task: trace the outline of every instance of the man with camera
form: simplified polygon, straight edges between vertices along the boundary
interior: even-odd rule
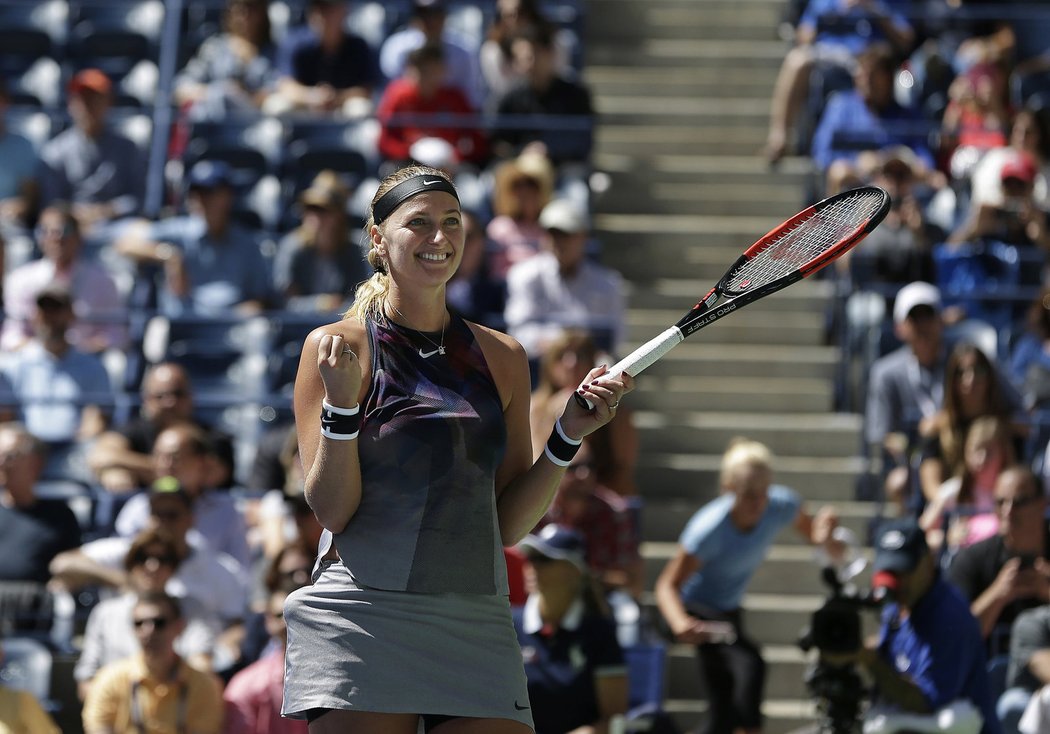
[[[876,539],[872,586],[885,595],[877,643],[873,646],[864,645],[852,652],[821,651],[821,662],[842,667],[855,662],[864,668],[875,683],[876,698],[865,716],[865,734],[900,732],[950,732],[954,734],[998,734],[1000,730],[988,681],[980,627],[960,593],[940,577],[935,559],[926,545],[925,533],[913,519],[884,523]]]

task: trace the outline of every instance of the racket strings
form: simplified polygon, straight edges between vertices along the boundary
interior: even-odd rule
[[[817,211],[771,238],[767,245],[732,273],[728,281],[731,290],[747,290],[762,286],[797,271],[852,235],[877,212],[882,203],[882,196],[867,192],[860,192],[855,196],[845,198]]]

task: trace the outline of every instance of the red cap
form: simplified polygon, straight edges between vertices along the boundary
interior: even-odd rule
[[[69,94],[77,94],[83,91],[91,91],[108,96],[112,90],[112,83],[108,76],[102,71],[96,68],[89,68],[78,72],[72,79],[69,84],[68,89]]]
[[[1006,180],[1011,178],[1020,180],[1026,183],[1033,183],[1037,172],[1036,166],[1031,156],[1025,153],[1022,153],[1006,161],[1003,165],[1000,171],[1000,180]]]

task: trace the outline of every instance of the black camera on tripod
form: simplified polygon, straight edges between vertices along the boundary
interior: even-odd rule
[[[861,593],[854,589],[846,589],[834,569],[829,567],[823,570],[822,579],[833,591],[824,604],[812,614],[809,625],[802,632],[798,641],[799,646],[805,653],[815,648],[824,653],[853,653],[863,644],[861,609],[878,607],[882,601],[882,591]],[[854,664],[832,665],[819,657],[810,667],[804,679],[807,688],[816,701],[819,714],[818,731],[842,734],[859,731],[860,707],[868,692]]]

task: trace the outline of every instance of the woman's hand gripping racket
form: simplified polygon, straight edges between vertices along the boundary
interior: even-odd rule
[[[610,367],[606,374],[617,376],[623,372],[635,376],[654,363],[687,337],[724,316],[813,274],[848,251],[878,226],[890,209],[890,197],[879,187],[868,186],[847,191],[820,201],[795,215],[771,231],[748,248],[718,282],[715,287],[675,324]],[[589,408],[593,407],[590,401],[574,392],[577,401]]]

